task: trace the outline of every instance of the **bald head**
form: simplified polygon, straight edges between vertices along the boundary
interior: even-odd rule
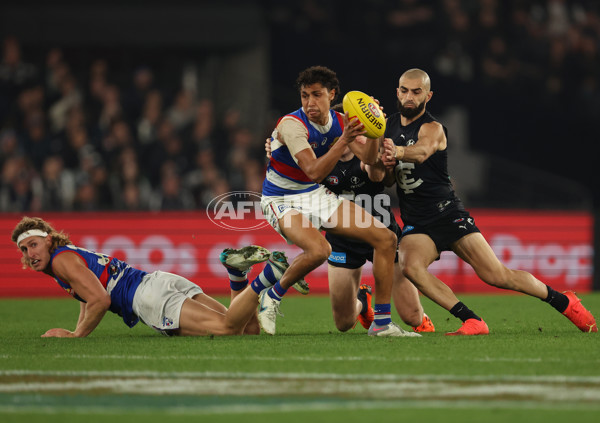
[[[413,68],[403,73],[399,80],[399,85],[397,89],[398,108],[402,117],[411,121],[420,117],[425,111],[426,104],[431,98],[433,94],[431,90],[429,75],[421,69]]]
[[[429,75],[423,70],[417,68],[413,68],[406,71],[401,75],[400,80],[400,85],[402,85],[403,79],[420,80],[420,84],[419,84],[424,91],[429,92],[431,89],[431,84]]]

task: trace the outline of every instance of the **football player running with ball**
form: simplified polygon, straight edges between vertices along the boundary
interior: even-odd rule
[[[374,313],[372,305],[372,289],[370,285],[361,283],[362,269],[367,260],[373,262],[373,248],[365,243],[326,233],[326,239],[332,247],[332,252],[328,260],[328,277],[330,298],[334,323],[339,331],[344,332],[355,327],[358,321],[365,329],[369,329],[374,319]],[[372,215],[383,223],[399,237],[400,229],[390,208],[389,196],[383,193],[385,187],[382,181],[385,176],[385,168],[380,160],[373,166],[365,165],[355,155],[348,147],[332,171],[321,183],[331,191],[351,201],[357,202]],[[394,271],[392,294],[396,310],[403,321],[413,327],[414,332],[434,332],[435,328],[430,318],[425,314],[416,288],[402,273],[396,256]],[[265,143],[266,158],[271,159],[271,145],[272,139],[268,138]],[[331,108],[341,113],[343,105],[337,104]],[[359,140],[365,136],[357,136]]]
[[[335,72],[325,67],[315,66],[302,71],[296,81],[300,96],[301,108],[280,118],[273,134],[272,154],[263,185],[261,206],[265,217],[271,225],[288,243],[297,245],[302,251],[285,270],[280,280],[271,288],[254,282],[235,299],[255,304],[259,300],[258,320],[265,333],[276,334],[276,317],[280,314],[280,302],[289,288],[328,259],[332,248],[320,231],[324,229],[328,232],[365,242],[374,248],[373,270],[375,282],[375,317],[368,333],[374,336],[414,336],[419,334],[405,331],[391,321],[391,310],[390,305],[397,240],[396,235],[357,205],[336,195],[319,183],[329,174],[348,147],[365,164],[375,164],[379,153],[379,143],[373,139],[363,144],[355,142],[356,136],[365,134],[364,125],[357,120],[331,110],[331,104],[339,92],[339,83]]]
[[[447,170],[447,130],[425,109],[433,94],[428,74],[420,69],[411,69],[401,75],[397,92],[398,103],[400,111],[388,118],[385,136],[383,162],[389,168],[388,179],[390,185],[396,182],[402,221],[404,225],[399,246],[400,259],[404,274],[424,294],[464,322],[458,330],[446,335],[482,335],[490,333],[487,324],[456,297],[449,287],[428,271],[428,267],[439,258],[441,251],[452,251],[473,268],[479,278],[489,285],[524,293],[547,302],[584,332],[597,332],[597,325],[591,313],[583,307],[579,298],[572,292],[559,293],[524,271],[509,269],[500,262],[453,190]]]

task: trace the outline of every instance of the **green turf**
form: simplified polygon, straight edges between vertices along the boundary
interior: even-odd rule
[[[424,305],[438,331],[418,339],[368,338],[361,326],[345,334],[335,331],[328,297],[290,295],[281,306],[286,317],[279,319],[277,336],[182,338],[164,338],[141,324],[130,330],[114,315],[108,315],[90,337],[83,339],[47,339],[39,336],[51,327],[74,328],[79,306],[72,299],[0,300],[0,316],[4,323],[0,329],[0,421],[79,421],[84,414],[87,422],[104,420],[160,422],[199,417],[215,422],[280,420],[288,422],[311,420],[335,422],[362,421],[376,418],[386,421],[503,422],[510,420],[531,422],[596,421],[600,411],[600,339],[597,334],[582,334],[565,318],[541,301],[520,295],[461,296],[462,300],[486,320],[492,334],[482,337],[445,337],[444,332],[455,330],[461,323],[442,309],[423,298]],[[139,382],[141,391],[128,387],[122,394],[98,385],[81,391],[67,383],[89,383],[105,378]],[[600,317],[600,293],[581,296],[587,308]],[[58,390],[37,390],[35,383],[54,383],[63,384]],[[143,392],[144,386],[163,384],[163,392]],[[367,384],[378,392],[356,392],[351,389]],[[276,390],[265,394],[262,387],[265,382]],[[419,394],[419,388],[431,393],[431,397]],[[192,387],[175,394],[178,387]],[[547,393],[539,397],[538,389]]]

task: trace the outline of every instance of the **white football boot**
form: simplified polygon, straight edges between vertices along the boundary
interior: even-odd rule
[[[410,332],[405,330],[398,326],[396,323],[392,322],[386,325],[380,326],[373,322],[370,327],[368,331],[368,336],[391,337],[421,337],[420,333]]]
[[[267,333],[274,336],[276,332],[276,320],[278,315],[284,317],[280,310],[280,301],[274,299],[268,295],[268,289],[264,289],[259,296],[258,322],[262,329]]]

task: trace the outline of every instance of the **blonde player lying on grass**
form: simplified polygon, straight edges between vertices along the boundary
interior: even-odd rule
[[[35,217],[24,217],[17,225],[12,234],[12,241],[16,243],[22,254],[23,267],[47,274],[56,280],[59,285],[80,302],[80,314],[74,331],[58,328],[49,329],[42,337],[85,337],[95,329],[108,311],[121,315],[126,326],[133,327],[140,320],[150,327],[167,336],[232,335],[258,334],[260,330],[255,320],[257,303],[248,305],[233,299],[229,309],[203,292],[199,286],[178,275],[160,271],[149,273],[132,267],[123,261],[73,245],[67,234],[57,231],[43,219]],[[288,265],[284,255],[278,252],[271,253],[263,247],[249,246],[238,250],[228,249],[222,253],[221,260],[232,277],[239,283],[248,284],[246,275],[254,263],[267,262],[263,270],[256,279],[260,279],[262,284],[271,286],[280,278]]]

